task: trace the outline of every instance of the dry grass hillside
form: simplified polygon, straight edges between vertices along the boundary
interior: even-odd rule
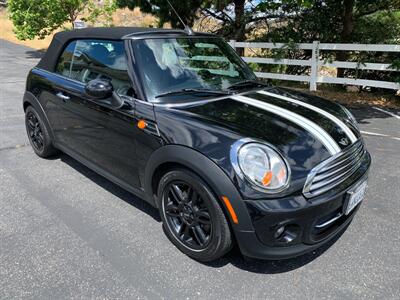
[[[132,11],[128,9],[118,9],[113,15],[113,22],[114,26],[129,26],[148,27],[153,26],[154,28],[157,24],[157,19],[149,14],[143,14],[138,8]],[[16,43],[24,45],[37,49],[46,49],[48,46],[52,38],[52,34],[44,39],[38,39],[23,41],[17,39],[13,31],[13,25],[11,21],[8,17],[7,11],[3,9],[0,9],[0,39],[7,40]],[[90,25],[97,26],[101,26],[101,22],[96,23]],[[66,29],[72,26],[69,24],[65,24]]]
[[[127,9],[118,9],[113,15],[113,22],[114,26],[118,26],[151,27],[156,27],[157,23],[157,19],[153,16],[149,14],[145,14],[141,12],[139,8],[136,8],[132,11],[126,8]]]

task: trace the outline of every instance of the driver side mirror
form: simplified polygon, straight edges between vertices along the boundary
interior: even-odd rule
[[[85,91],[87,95],[96,100],[103,100],[107,99],[111,97],[113,93],[113,87],[110,81],[103,80],[97,79],[95,79],[88,82],[85,87]]]
[[[115,108],[120,108],[124,105],[124,101],[114,90],[113,86],[110,81],[98,79],[95,79],[88,82],[85,87],[85,92],[88,96],[94,100],[107,104]]]

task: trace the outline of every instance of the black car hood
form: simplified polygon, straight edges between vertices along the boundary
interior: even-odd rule
[[[351,124],[348,116],[341,106],[320,98],[280,88],[269,88],[262,91],[253,91],[221,98],[204,100],[185,105],[172,106],[167,109],[162,109],[156,106],[157,119],[160,129],[168,143],[174,143],[186,145],[199,151],[211,158],[225,170],[233,180],[237,180],[229,159],[230,146],[237,140],[243,138],[252,138],[272,144],[285,156],[289,163],[292,171],[291,186],[284,194],[293,192],[297,189],[301,189],[310,170],[322,161],[335,154],[313,130],[302,123],[303,120],[318,128],[317,132],[323,132],[336,146],[336,153],[350,145],[355,138],[359,139],[359,133]],[[349,133],[343,132],[343,123],[353,134],[352,140],[348,137]],[[251,194],[251,190],[242,185],[241,190]],[[278,96],[289,98],[284,100],[276,97]],[[321,108],[325,113],[321,113]]]

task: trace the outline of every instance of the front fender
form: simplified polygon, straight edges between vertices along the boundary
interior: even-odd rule
[[[216,195],[227,215],[232,226],[235,230],[246,231],[254,231],[252,223],[244,202],[239,192],[230,179],[218,165],[201,153],[189,147],[177,145],[166,145],[156,150],[151,156],[146,166],[145,175],[145,189],[148,199],[154,200],[152,182],[153,177],[158,168],[164,164],[169,163],[175,163],[187,167],[201,177],[209,186]],[[233,223],[229,213],[220,196],[228,197],[235,212],[238,218],[238,224]]]

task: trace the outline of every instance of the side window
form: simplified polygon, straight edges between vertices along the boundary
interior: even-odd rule
[[[129,76],[128,76],[124,45],[122,41],[90,40],[78,40],[74,43],[75,45],[70,63],[62,63],[70,68],[68,70],[64,67],[62,72],[58,72],[63,75],[86,84],[91,80],[96,79],[109,80],[118,94],[131,96],[133,95],[133,91]],[[61,69],[61,61],[68,60],[71,43],[66,49],[60,58],[59,64]]]
[[[72,66],[73,57],[76,45],[76,41],[73,41],[67,46],[62,54],[59,59],[57,64],[56,71],[58,73],[64,76],[69,77],[71,72]]]

